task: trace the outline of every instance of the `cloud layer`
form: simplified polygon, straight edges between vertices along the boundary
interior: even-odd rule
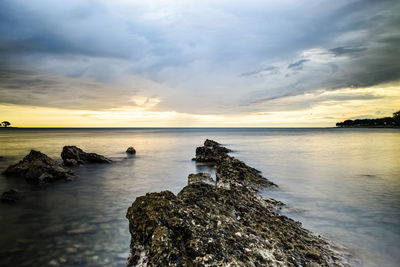
[[[370,0],[304,1],[137,1],[75,0],[62,2],[45,0],[2,0],[0,6],[0,104],[19,105],[100,111],[123,107],[136,107],[146,103],[146,109],[157,112],[169,111],[193,114],[245,114],[259,112],[301,110],[319,101],[337,101],[337,95],[327,95],[284,105],[287,98],[305,95],[315,95],[344,88],[363,88],[400,80],[400,2],[395,0],[374,1]],[[342,101],[354,99],[354,94],[340,95]],[[375,98],[367,93],[356,97],[366,100]]]

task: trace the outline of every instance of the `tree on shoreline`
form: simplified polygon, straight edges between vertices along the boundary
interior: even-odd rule
[[[347,120],[343,122],[336,123],[337,128],[338,127],[387,127],[391,128],[396,127],[400,127],[400,111],[396,111],[398,112],[393,113],[393,117],[389,117],[373,119],[365,119]]]
[[[5,128],[9,127],[11,124],[11,123],[7,121],[3,121],[2,123],[1,121],[1,125]]]

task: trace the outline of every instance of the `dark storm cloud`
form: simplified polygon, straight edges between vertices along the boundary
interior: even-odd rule
[[[2,0],[0,4],[0,99],[2,103],[48,106],[65,106],[71,108],[103,109],[127,104],[127,98],[133,95],[153,96],[162,100],[157,109],[194,113],[231,113],[256,110],[253,105],[323,89],[334,90],[346,87],[370,86],[400,80],[400,15],[400,1],[384,1],[356,0],[318,1],[311,0],[278,2],[272,1],[134,1],[72,0],[61,3],[54,1]]]

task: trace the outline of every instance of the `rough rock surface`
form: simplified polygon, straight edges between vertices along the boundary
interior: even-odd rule
[[[97,163],[110,163],[113,162],[109,159],[101,155],[94,153],[89,153],[85,152],[81,149],[75,146],[64,146],[61,154],[62,160],[63,158],[64,165],[69,166],[80,164]]]
[[[127,215],[131,236],[131,253],[126,266],[340,266],[339,260],[329,248],[327,243],[301,227],[300,223],[279,214],[275,211],[276,203],[271,200],[265,200],[257,192],[258,187],[275,185],[266,179],[256,170],[236,159],[218,151],[219,145],[213,147],[211,151],[205,150],[208,155],[198,154],[196,149],[196,157],[203,159],[211,154],[216,165],[216,185],[203,183],[189,176],[189,183],[177,196],[168,190],[158,193],[149,193],[144,196],[138,197],[128,210]]]
[[[214,180],[209,173],[199,173],[195,174],[190,174],[188,177],[188,184],[202,183],[206,182],[207,183],[214,183],[215,185],[215,181]]]
[[[216,142],[216,141],[208,139],[206,139],[204,143],[204,146],[212,147],[215,146],[220,146],[220,143]]]
[[[132,147],[129,147],[126,151],[127,154],[133,154],[131,155],[136,154],[136,150]]]
[[[204,146],[196,148],[196,157],[192,159],[198,162],[211,163],[215,164],[218,163],[225,158],[226,158],[227,154],[227,153],[231,152],[231,150],[222,146],[217,142],[212,140],[207,139],[204,143]]]
[[[5,175],[11,176],[22,177],[31,182],[38,183],[43,183],[52,182],[59,179],[66,179],[73,174],[71,170],[63,166],[56,161],[44,154],[39,151],[31,150],[29,154],[22,160],[18,163],[14,165],[9,166],[4,172]]]
[[[3,192],[2,196],[1,197],[1,202],[6,203],[13,203],[23,198],[22,194],[19,191],[14,189],[10,189],[10,190]]]

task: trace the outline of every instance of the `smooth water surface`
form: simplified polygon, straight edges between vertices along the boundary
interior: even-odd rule
[[[283,213],[302,222],[304,227],[324,236],[336,243],[344,246],[354,255],[353,266],[397,266],[400,261],[400,130],[396,129],[9,129],[0,131],[0,173],[9,165],[23,158],[32,149],[39,150],[54,158],[59,158],[63,145],[76,145],[87,151],[99,153],[114,160],[113,164],[97,164],[80,166],[73,169],[76,175],[72,182],[61,181],[41,187],[28,184],[22,179],[0,176],[0,192],[13,188],[19,189],[25,195],[24,199],[13,205],[0,204],[0,266],[124,266],[129,249],[130,237],[125,213],[136,197],[151,191],[170,190],[176,194],[186,185],[189,172],[214,171],[205,165],[197,165],[191,160],[197,147],[207,138],[215,139],[235,151],[231,154],[263,172],[264,176],[279,185],[279,189],[262,191],[264,197],[273,197],[288,204]],[[128,158],[124,151],[130,146],[135,146],[138,155]]]

